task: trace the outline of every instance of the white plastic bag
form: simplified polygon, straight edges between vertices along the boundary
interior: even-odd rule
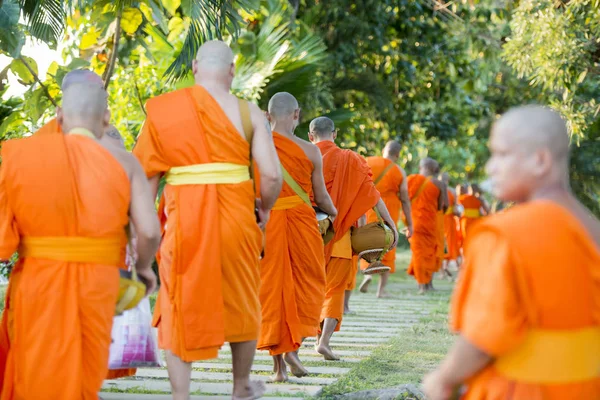
[[[110,348],[109,365],[109,369],[124,369],[142,367],[162,367],[162,363],[157,343],[157,334],[156,329],[151,326],[152,315],[150,309],[150,303],[148,298],[144,298],[136,307],[123,313],[122,315],[114,317],[112,332],[112,342]]]

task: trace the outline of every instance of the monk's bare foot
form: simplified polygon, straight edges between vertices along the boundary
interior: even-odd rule
[[[308,375],[309,374],[302,364],[296,352],[287,353],[283,356],[285,361],[290,367],[291,373],[296,377],[300,378]]]
[[[266,386],[263,382],[255,381],[250,381],[245,387],[238,391],[233,393],[232,400],[253,400],[261,398],[265,394],[266,390]]]
[[[418,287],[419,291],[418,289],[418,294],[420,295],[424,295],[427,289],[426,290],[427,286],[425,285],[419,284]]]
[[[384,291],[380,291],[382,292],[378,292],[376,296],[378,298],[386,299],[389,298],[393,298],[393,296]]]
[[[316,349],[317,353],[323,355],[325,360],[328,361],[336,361],[340,360],[340,357],[334,354],[331,348],[327,345],[325,345],[321,343]]]
[[[351,310],[347,307],[345,307],[344,312],[345,315],[351,315],[355,314],[355,312]]]
[[[276,371],[272,378],[272,382],[287,382],[289,379],[287,372],[285,369],[280,369]]]
[[[369,284],[371,282],[372,278],[371,276],[366,276],[363,281],[359,287],[359,291],[362,293],[367,293]]]

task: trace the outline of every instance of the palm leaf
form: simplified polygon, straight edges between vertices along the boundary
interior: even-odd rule
[[[20,6],[28,26],[29,31],[32,36],[45,42],[50,44],[54,44],[62,38],[64,32],[66,16],[63,6],[63,2],[59,0],[20,0]]]
[[[169,81],[178,80],[185,78],[189,70],[199,48],[205,41],[215,39],[222,39],[222,35],[226,32],[236,38],[241,26],[242,20],[237,10],[240,9],[248,9],[248,0],[183,0],[181,6],[184,13],[190,20],[188,31],[181,50],[176,58],[166,71],[165,75]]]

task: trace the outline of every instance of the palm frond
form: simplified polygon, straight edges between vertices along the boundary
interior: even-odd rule
[[[52,45],[57,43],[62,37],[64,32],[66,16],[63,6],[63,2],[59,0],[20,0],[21,9],[27,23],[30,34],[34,37]]]
[[[169,81],[179,80],[185,77],[189,70],[199,48],[205,41],[215,39],[222,39],[225,32],[236,38],[241,26],[242,20],[237,10],[248,8],[248,0],[239,1],[227,0],[184,0],[182,3],[182,9],[186,17],[190,19],[188,31],[181,50],[176,58],[166,71],[165,75]]]

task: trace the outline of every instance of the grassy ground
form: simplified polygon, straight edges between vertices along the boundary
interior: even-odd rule
[[[377,348],[370,357],[355,365],[350,372],[335,383],[325,388],[320,397],[324,399],[331,399],[338,395],[365,390],[386,388],[410,383],[419,384],[424,374],[433,369],[441,360],[447,351],[453,339],[447,328],[447,319],[450,293],[452,286],[449,282],[434,281],[436,292],[423,296],[423,301],[434,305],[434,311],[421,319],[419,323],[402,331],[388,342]],[[403,251],[398,253],[397,264],[398,272],[390,278],[390,294],[400,298],[404,295],[416,293],[416,285],[412,277],[406,275],[405,270],[410,259],[410,253]]]

